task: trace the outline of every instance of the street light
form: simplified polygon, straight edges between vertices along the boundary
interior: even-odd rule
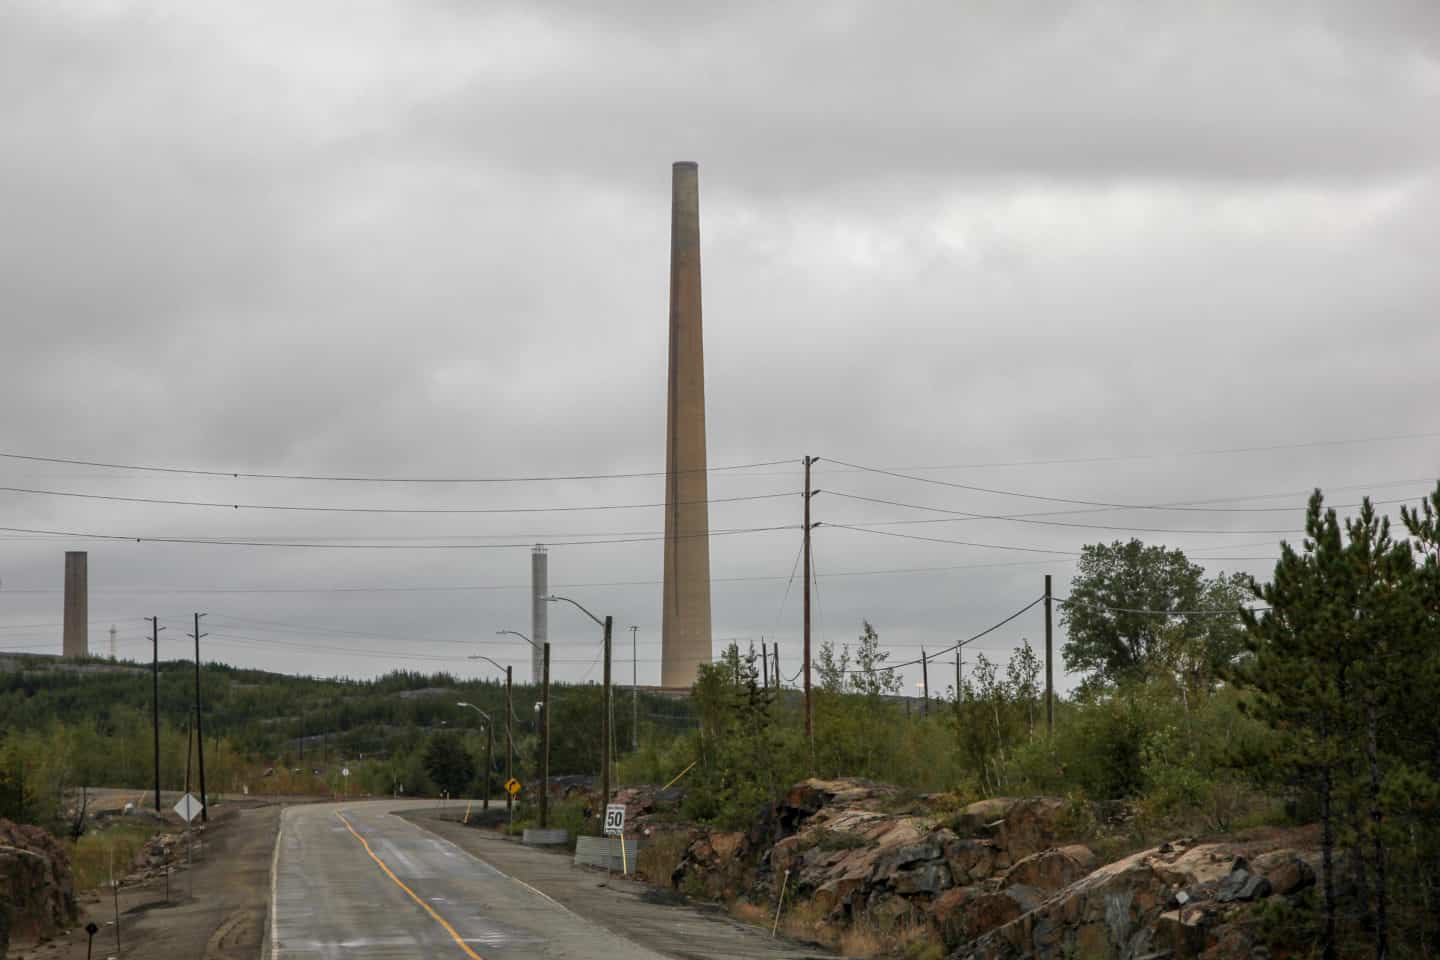
[[[548,602],[566,602],[575,607],[603,628],[604,668],[604,675],[602,691],[602,715],[601,719],[602,761],[601,781],[603,804],[608,804],[610,799],[610,698],[611,676],[611,645],[613,618],[608,615],[602,620],[578,602],[570,598],[556,595],[550,595],[543,598]]]
[[[487,811],[491,792],[491,779],[493,767],[493,735],[494,725],[491,716],[473,703],[463,702],[457,702],[457,707],[467,707],[476,711],[486,722],[485,730],[487,734],[486,765],[484,794],[482,800],[482,810]]]
[[[543,658],[542,701],[540,716],[542,744],[540,798],[540,826],[543,830],[548,827],[548,793],[550,746],[549,704],[550,696],[550,644],[547,640],[543,645],[538,645],[526,635],[518,631],[501,629],[497,631],[497,635],[512,635],[522,639],[532,646],[541,649]]]
[[[513,731],[512,668],[507,665],[502,665],[490,657],[483,655],[470,655],[468,659],[485,661],[504,671],[506,688],[506,781],[507,785],[513,778],[513,760],[514,748]],[[506,791],[506,802],[507,814],[513,813],[513,798],[507,787]],[[484,802],[488,806],[488,795]]]

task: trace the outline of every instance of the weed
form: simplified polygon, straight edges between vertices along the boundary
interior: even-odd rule
[[[811,832],[808,845],[818,848],[823,851],[851,850],[875,847],[877,842],[859,833],[848,831],[838,831],[825,828],[821,828]]]
[[[636,867],[637,877],[650,883],[668,887],[674,872],[682,860],[689,845],[689,837],[687,831],[666,831],[655,834],[638,850]]]
[[[70,850],[76,890],[92,889],[110,881],[112,862],[116,879],[129,872],[136,856],[155,834],[153,827],[147,824],[134,824],[116,823],[103,830],[89,832],[71,845]]]

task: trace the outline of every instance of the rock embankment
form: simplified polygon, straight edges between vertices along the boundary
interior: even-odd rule
[[[861,925],[884,937],[903,933],[913,942],[916,930],[945,945],[955,960],[1005,960],[1022,957],[1131,957],[1166,951],[1174,958],[1250,956],[1253,924],[1239,923],[1242,906],[1249,901],[1297,894],[1315,881],[1307,859],[1292,851],[1251,844],[1176,841],[1103,865],[1091,848],[1071,841],[1069,802],[1052,797],[995,798],[954,810],[943,796],[906,799],[893,787],[859,780],[809,780],[797,785],[747,833],[696,831],[670,881],[678,890],[718,900],[743,899],[773,908],[783,885],[787,901],[813,916],[815,938],[836,943],[847,930]]]
[[[0,959],[6,955],[11,937],[50,937],[74,923],[78,914],[69,857],[60,842],[42,828],[0,819]]]

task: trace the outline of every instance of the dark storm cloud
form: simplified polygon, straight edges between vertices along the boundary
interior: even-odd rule
[[[6,337],[0,368],[0,448],[101,460],[288,472],[442,477],[650,471],[662,463],[669,162],[701,161],[710,457],[715,466],[817,454],[824,489],[990,515],[1043,509],[1044,504],[846,471],[834,459],[907,467],[1079,458],[1427,431],[1433,408],[1437,229],[1437,15],[1432,4],[1071,5],[1060,12],[1013,4],[311,4],[13,4],[0,15],[0,301]],[[370,674],[394,666],[469,668],[462,660],[391,661],[383,650],[446,658],[528,621],[526,550],[320,550],[90,542],[95,642],[110,621],[137,642],[140,615],[177,619],[198,606],[230,621],[217,655],[293,669]],[[1070,558],[858,534],[837,524],[917,518],[915,511],[820,496],[818,632],[843,641],[869,616],[901,655],[981,629],[1034,597],[1044,571],[1068,579]],[[1255,505],[1300,504],[1307,488],[1433,477],[1434,439],[1256,454],[940,471],[926,475],[1039,494],[1139,503],[1285,492]],[[474,537],[517,543],[659,529],[659,510],[458,517],[269,513],[3,496],[0,526],[154,536],[335,538]],[[171,476],[4,462],[0,485],[225,502],[366,506],[566,506],[656,502],[664,493],[656,478],[494,486],[317,484]],[[714,538],[716,637],[780,637],[787,674],[799,663],[795,532]],[[659,547],[644,543],[553,548],[552,579],[641,628],[642,659],[656,657]],[[1297,512],[1179,517],[1114,511],[1090,522],[1237,532],[1149,537],[1262,574],[1276,537],[1245,532],[1293,527]],[[58,621],[58,582],[60,551],[87,541],[0,539],[5,624]],[[938,538],[1062,551],[1126,534],[970,520],[889,529]],[[715,505],[716,529],[798,523],[798,498]],[[715,497],[798,490],[795,464],[713,476]],[[569,649],[560,676],[582,677],[594,652],[588,624],[553,616],[554,637]],[[166,588],[323,590],[339,586],[404,588],[374,592],[186,594]],[[1039,627],[1028,621],[984,641],[1002,651]],[[3,641],[47,641],[59,632],[14,630]],[[347,658],[316,647],[339,643],[375,655]],[[1418,494],[1419,482],[1376,495]]]
[[[586,170],[633,182],[651,148],[700,157],[738,171],[733,183],[753,192],[836,190],[857,180],[942,179],[959,176],[1206,179],[1351,178],[1422,171],[1433,165],[1437,149],[1426,118],[1437,109],[1437,12],[1424,4],[1366,6],[1270,4],[1231,8],[1166,4],[1048,5],[982,4],[796,4],[742,6],[726,18],[636,14],[623,17],[539,6],[537,16],[546,24],[545,65],[511,86],[483,70],[464,88],[418,106],[403,135],[454,146],[461,157],[488,156],[528,169]]]

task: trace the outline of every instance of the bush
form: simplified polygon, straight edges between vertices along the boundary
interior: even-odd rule
[[[102,830],[93,831],[83,836],[70,847],[70,853],[76,891],[90,890],[110,882],[112,875],[117,879],[128,873],[135,858],[156,832],[149,824],[117,822]]]
[[[656,834],[638,848],[636,868],[637,878],[658,886],[669,886],[672,875],[682,860],[689,845],[689,831],[664,831]]]

